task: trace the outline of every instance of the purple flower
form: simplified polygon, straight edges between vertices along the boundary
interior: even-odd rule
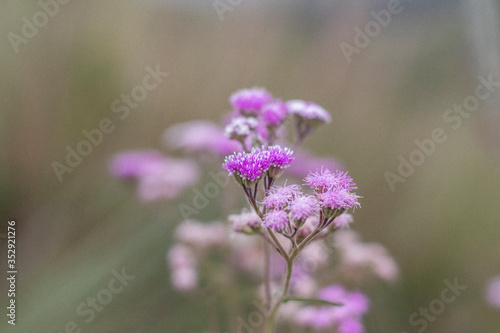
[[[337,217],[336,217],[333,223],[335,227],[336,228],[343,229],[348,227],[353,221],[353,217],[352,215],[347,213],[344,213]]]
[[[489,304],[494,307],[500,310],[500,275],[495,277],[494,277],[489,280],[486,287],[486,298]]]
[[[341,333],[363,333],[365,332],[363,324],[361,323],[359,319],[350,318],[340,322],[338,326],[338,332]]]
[[[316,121],[328,123],[331,121],[331,117],[329,113],[324,109],[320,106],[314,103],[301,100],[289,100],[286,104],[289,113],[298,117],[303,120]]]
[[[197,261],[192,251],[186,245],[176,245],[170,249],[167,255],[167,259],[171,272],[171,278],[173,286],[178,290],[184,292],[188,292],[196,289],[198,282]]]
[[[268,195],[264,198],[263,203],[264,206],[270,209],[283,209],[295,198],[300,194],[300,186],[296,185],[290,185],[288,186],[273,186],[269,191]]]
[[[306,327],[310,327],[318,329],[323,329],[336,327],[336,331],[344,333],[352,333],[365,332],[360,318],[369,310],[369,300],[365,295],[358,291],[350,292],[339,285],[331,285],[319,291],[319,298],[336,303],[341,303],[342,306],[329,306],[314,307],[310,306],[302,308],[297,315],[297,321],[299,325]]]
[[[229,174],[234,176],[239,183],[253,183],[259,180],[266,173],[270,166],[269,156],[258,149],[252,149],[251,153],[236,153],[226,157],[223,167]]]
[[[348,174],[348,172],[343,172],[338,170],[333,172],[328,169],[321,169],[321,171],[311,172],[305,179],[306,184],[312,188],[317,192],[323,192],[327,191],[331,189],[344,189],[349,191],[353,189],[357,189],[356,185],[353,180]]]
[[[223,167],[229,174],[235,176],[236,180],[241,183],[245,182],[245,185],[249,185],[258,181],[268,170],[271,177],[276,177],[290,164],[293,159],[293,152],[287,148],[282,149],[280,146],[273,146],[268,148],[253,148],[250,153],[236,153],[226,157]]]
[[[280,100],[276,101],[268,104],[263,107],[261,117],[268,125],[273,126],[277,126],[281,124],[286,117],[288,112],[285,104]]]
[[[190,245],[196,249],[205,250],[211,247],[215,247],[222,246],[226,244],[228,232],[226,226],[219,222],[203,223],[192,220],[185,220],[175,229],[175,236],[178,241]]]
[[[293,155],[293,151],[288,148],[281,148],[280,146],[274,145],[276,146],[271,146],[267,148],[267,151],[269,155],[269,159],[271,166],[279,168],[284,168],[288,167],[293,160],[294,159]]]
[[[206,121],[191,121],[174,125],[165,130],[163,136],[163,140],[167,147],[174,149],[181,149],[187,152],[201,152],[206,151],[220,155],[225,155],[235,151],[241,150],[241,144],[225,137],[221,128],[212,122]]]
[[[311,196],[301,196],[292,202],[290,206],[290,211],[294,220],[304,222],[308,218],[316,213],[319,209],[318,202],[316,198]]]
[[[350,208],[354,209],[361,206],[360,205],[357,198],[361,198],[353,193],[352,193],[345,189],[336,189],[334,188],[325,192],[317,194],[317,197],[321,207],[329,210],[342,212]],[[325,209],[323,209],[324,214],[332,216],[332,215],[326,213]],[[333,215],[338,215],[337,213]]]
[[[178,195],[182,189],[195,184],[199,177],[199,170],[196,164],[190,160],[180,159],[174,159],[170,158],[152,163],[148,163],[139,177],[138,190],[138,194],[141,200],[148,202],[156,201],[160,199],[172,199]]]
[[[284,229],[288,221],[288,215],[285,211],[281,210],[273,210],[265,215],[263,223],[266,227],[279,231]]]
[[[262,223],[260,217],[253,211],[249,211],[245,209],[239,214],[229,215],[228,219],[233,225],[233,230],[236,232],[241,232],[249,234],[253,233],[255,230],[260,228]]]
[[[290,165],[293,160],[293,151],[288,148],[282,148],[276,145],[275,146],[271,146],[267,148],[267,153],[269,157],[269,160],[271,168],[268,174],[272,177],[275,178],[279,176],[283,173],[284,169]]]
[[[230,96],[230,102],[234,109],[238,111],[244,115],[256,115],[260,114],[262,107],[268,103],[272,100],[272,96],[267,90],[263,88],[254,87],[249,89],[244,89],[237,91]]]
[[[164,160],[164,156],[160,152],[153,150],[147,150],[143,151],[131,151],[120,153],[115,155],[111,162],[110,171],[112,175],[118,178],[129,178],[138,177],[144,174],[147,169],[149,165],[157,163]]]
[[[258,119],[251,117],[234,117],[231,121],[225,128],[225,136],[231,139],[235,139],[240,141],[244,141],[247,137],[252,135],[259,124]]]

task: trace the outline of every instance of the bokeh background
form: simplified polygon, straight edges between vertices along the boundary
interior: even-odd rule
[[[409,315],[439,296],[446,280],[457,280],[468,287],[434,322],[430,322],[425,332],[500,332],[500,313],[489,308],[483,298],[485,280],[500,273],[500,133],[500,91],[496,91],[455,130],[442,119],[446,110],[475,92],[479,75],[500,79],[498,63],[499,3],[494,1],[401,1],[402,11],[348,62],[339,47],[342,41],[354,46],[355,27],[363,28],[372,18],[369,11],[386,9],[388,1],[243,1],[219,17],[212,1],[117,1],[70,1],[15,53],[7,34],[21,34],[23,16],[30,19],[41,7],[36,1],[3,0],[0,5],[1,65],[0,94],[0,231],[5,234],[8,220],[17,220],[17,326],[7,325],[4,313],[0,325],[0,332],[64,332],[65,323],[74,319],[84,332],[207,332],[206,300],[188,298],[172,290],[164,255],[172,243],[172,230],[182,218],[177,206],[192,199],[188,191],[173,202],[146,205],[137,200],[133,189],[108,175],[109,157],[124,149],[162,148],[160,137],[165,128],[177,122],[199,119],[218,120],[229,110],[228,97],[236,89],[262,85],[283,99],[313,100],[331,112],[333,123],[318,130],[305,144],[311,152],[341,159],[359,185],[363,208],[356,211],[354,228],[367,240],[385,244],[401,266],[401,280],[393,286],[382,286],[370,295],[374,304],[366,320],[368,332],[417,332],[409,323]],[[74,148],[84,138],[81,131],[96,128],[103,117],[112,119],[116,128],[60,183],[51,165],[53,161],[64,163],[67,145]],[[400,154],[405,158],[417,148],[413,140],[429,138],[434,128],[442,128],[449,138],[392,192],[383,173],[397,172]],[[123,268],[137,278],[87,325],[75,314],[75,307],[107,285],[113,271]],[[111,109],[111,102],[142,82],[147,67],[158,66],[170,75],[122,122]],[[203,220],[221,219],[219,208],[205,208]],[[2,278],[0,299],[3,309],[7,304],[6,281]],[[6,254],[5,241],[1,239],[1,263],[4,270]]]

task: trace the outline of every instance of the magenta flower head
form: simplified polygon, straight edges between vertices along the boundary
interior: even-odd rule
[[[318,201],[322,209],[323,213],[327,218],[336,217],[342,214],[348,209],[352,208],[354,209],[360,207],[358,200],[360,197],[353,193],[352,193],[345,189],[332,189],[325,192],[317,194]]]
[[[234,109],[238,111],[245,116],[255,116],[260,114],[262,107],[268,103],[272,100],[272,96],[266,89],[257,87],[252,87],[254,88],[240,90],[232,94],[230,98],[230,102]]]
[[[276,145],[275,146],[271,146],[267,148],[266,153],[268,155],[271,168],[269,169],[268,173],[270,177],[275,178],[279,177],[290,164],[293,160],[293,151],[288,148],[282,148]]]
[[[351,177],[345,172],[338,171],[333,172],[327,169],[322,170],[314,173],[311,172],[305,179],[306,184],[314,190],[325,217],[329,218],[338,216],[350,208],[354,209],[361,206],[357,200],[361,197],[350,191],[357,188],[356,185]]]
[[[489,280],[486,287],[486,298],[489,304],[499,310],[500,310],[500,275],[495,277],[494,277]]]
[[[264,226],[274,230],[280,231],[284,229],[288,221],[288,215],[285,211],[281,210],[273,210],[265,215],[264,217],[263,224]]]
[[[262,118],[268,126],[275,126],[275,127],[279,125],[283,122],[286,117],[288,113],[286,105],[280,100],[276,101],[268,104],[263,107],[261,116]]]
[[[270,160],[267,152],[265,153],[259,149],[253,149],[248,153],[236,153],[226,157],[223,167],[230,175],[234,176],[237,182],[246,186],[250,186],[259,181],[263,177],[270,167]]]
[[[273,186],[269,191],[268,195],[263,199],[263,204],[266,208],[274,210],[281,210],[286,208],[291,201],[301,194],[300,190],[300,186],[293,184],[295,185],[283,186]]]
[[[348,172],[343,172],[338,170],[333,172],[328,169],[321,169],[321,171],[311,172],[305,179],[306,184],[312,188],[316,192],[324,192],[329,190],[333,188],[336,189],[345,189],[349,191],[357,188],[356,184],[354,183],[352,178],[348,174]]]
[[[310,217],[319,211],[318,201],[315,197],[311,196],[301,196],[294,200],[290,205],[290,211],[293,218],[298,228],[307,220],[306,219]]]

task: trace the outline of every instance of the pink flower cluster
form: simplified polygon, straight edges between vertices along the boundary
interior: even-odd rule
[[[225,247],[228,243],[228,234],[226,226],[219,222],[202,223],[196,221],[188,220],[181,223],[176,229],[174,233],[176,238],[177,244],[172,247],[167,254],[167,260],[171,273],[172,285],[180,291],[189,292],[197,289],[199,278],[199,271],[198,267],[199,263],[204,261],[208,251],[214,248]]]
[[[274,177],[283,170],[288,167],[293,159],[293,151],[287,148],[282,148],[278,146],[270,146],[272,147],[253,148],[251,152],[247,153],[236,153],[226,157],[223,167],[229,174],[234,176],[238,183],[244,184],[248,186],[259,181],[269,170],[269,176]]]
[[[360,196],[356,195],[352,190],[357,188],[351,177],[345,172],[337,171],[333,172],[328,169],[321,169],[323,170],[312,173],[312,172],[306,177],[305,181],[314,191],[322,210],[323,214],[328,217],[334,217],[340,215],[347,209],[360,207],[358,200]]]
[[[199,153],[206,152],[217,155],[226,155],[242,149],[241,144],[226,137],[223,133],[223,129],[219,126],[209,121],[204,121],[198,120],[174,125],[165,130],[163,137],[163,141],[168,148],[175,150],[181,150],[190,153]]]
[[[198,179],[199,175],[199,169],[195,163],[186,159],[169,158],[154,150],[148,150],[144,151],[131,151],[118,154],[113,158],[110,166],[110,170],[113,175],[118,178],[130,178],[138,180],[138,195],[141,200],[147,202],[157,201],[161,199],[170,200],[174,198],[185,188],[194,185]]]
[[[361,333],[365,332],[364,327],[361,320],[363,315],[369,310],[370,302],[368,298],[360,291],[349,291],[339,285],[331,285],[319,291],[318,298],[331,302],[342,304],[342,306],[323,306],[319,307],[311,306],[304,307],[300,309],[296,316],[296,321],[300,326],[323,330],[327,329],[342,333]]]
[[[330,122],[331,118],[328,112],[314,103],[296,100],[285,102],[272,96],[272,94],[263,88],[255,87],[240,90],[231,95],[230,102],[234,111],[225,130],[226,137],[240,141],[247,150],[257,142],[264,145],[273,144],[274,140],[282,135],[283,125],[286,120],[289,116],[293,116],[296,124],[296,128],[301,130],[298,134],[298,141],[302,141],[309,133],[313,128],[322,123]]]
[[[342,275],[348,280],[362,282],[367,280],[373,277],[377,277],[387,282],[395,282],[399,276],[399,269],[397,264],[385,247],[377,243],[363,243],[359,235],[355,232],[351,230],[343,230],[337,232],[333,237],[334,246],[338,249],[339,257],[339,269]]]
[[[319,210],[318,202],[313,196],[303,195],[298,185],[289,185],[287,186],[274,186],[269,190],[268,195],[263,199],[263,204],[269,211],[264,217],[263,224],[267,227],[279,231],[283,230],[288,225],[289,221],[294,221],[295,228],[301,227],[308,218],[316,214]],[[293,232],[291,229],[289,232]]]

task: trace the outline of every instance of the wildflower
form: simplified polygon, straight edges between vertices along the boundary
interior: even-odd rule
[[[146,202],[156,201],[160,199],[171,199],[177,196],[180,192],[184,188],[195,184],[199,177],[199,169],[195,163],[189,160],[181,159],[174,159],[170,158],[157,161],[153,163],[147,163],[139,176],[138,191],[138,195],[140,199]]]
[[[291,100],[286,103],[289,114],[294,115],[295,121],[295,125],[297,133],[297,141],[298,143],[302,142],[305,138],[314,128],[323,123],[329,123],[331,120],[330,114],[324,109],[318,105],[314,103],[300,100]]]
[[[240,90],[232,94],[230,98],[230,102],[234,109],[238,111],[245,116],[255,116],[260,114],[262,107],[268,103],[272,100],[272,95],[268,91],[263,88],[253,87],[254,88]]]
[[[329,306],[313,307],[311,306],[305,307],[298,311],[296,321],[302,326],[309,327],[317,329],[336,328],[336,331],[343,333],[363,333],[364,329],[361,321],[362,317],[369,309],[370,302],[364,294],[358,291],[351,292],[338,285],[331,285],[319,291],[319,298],[336,303],[341,303],[343,306]]]
[[[264,198],[263,203],[264,206],[270,209],[282,209],[286,208],[291,201],[297,197],[300,193],[300,186],[296,185],[290,185],[288,186],[273,186],[269,191],[268,195]]]
[[[265,215],[264,218],[263,225],[274,230],[280,231],[284,229],[288,221],[288,215],[285,211],[281,210],[273,210]]]
[[[173,286],[177,289],[184,292],[192,291],[197,287],[198,283],[197,261],[193,253],[187,246],[178,244],[170,249],[167,255],[167,259],[171,272],[171,278]]]
[[[329,218],[338,216],[350,208],[360,207],[358,200],[359,196],[344,189],[331,189],[331,190],[318,194],[317,197],[322,210],[325,217]]]
[[[221,222],[203,223],[190,220],[186,220],[177,227],[175,231],[175,236],[178,241],[188,244],[197,249],[205,250],[211,247],[224,245],[227,240],[227,229]]]
[[[486,291],[486,298],[489,304],[494,307],[500,310],[500,275],[490,279],[487,284]]]
[[[353,221],[353,217],[351,214],[347,213],[343,213],[334,220],[333,223],[335,227],[336,228],[340,229],[344,229],[348,227]]]
[[[253,233],[260,228],[262,223],[260,217],[253,211],[249,211],[244,208],[240,214],[235,214],[229,215],[228,219],[233,225],[233,230],[236,232],[240,232],[248,234],[252,234]]]
[[[268,126],[272,126],[276,127],[282,123],[286,117],[288,112],[285,104],[282,101],[278,100],[268,104],[263,107],[261,116],[262,118]]]
[[[309,174],[305,179],[306,184],[312,188],[317,192],[323,192],[327,191],[331,189],[344,189],[349,191],[357,188],[356,184],[354,183],[352,178],[348,174],[348,172],[343,172],[338,170],[333,172],[328,169],[323,169],[322,167],[321,171],[311,172]]]
[[[319,210],[317,198],[310,196],[301,196],[292,202],[290,206],[290,210],[291,214],[297,225],[299,227],[304,223],[306,219],[313,215]]]
[[[293,159],[293,152],[287,148],[282,149],[280,146],[272,146],[267,148],[253,148],[251,152],[247,153],[236,153],[226,157],[223,167],[229,174],[234,176],[237,181],[245,186],[249,186],[257,182],[267,173],[271,177],[275,178],[280,175],[285,168],[288,167]]]
[[[351,230],[340,230],[335,233],[333,241],[335,246],[338,250],[340,255],[339,260],[340,269],[347,278],[360,281],[366,280],[369,276],[375,276],[387,282],[393,282],[398,278],[399,272],[398,266],[385,247],[377,243],[363,243],[357,233]],[[341,219],[342,215],[336,219]]]
[[[301,100],[291,100],[286,103],[289,113],[303,120],[325,122],[323,123],[328,123],[331,121],[331,117],[329,113],[325,109],[318,105],[312,102],[308,102]]]
[[[129,151],[121,153],[115,155],[111,162],[110,171],[112,175],[118,178],[130,178],[137,177],[143,175],[145,171],[151,163],[156,163],[164,159],[163,155],[159,152],[154,150],[146,150],[142,151]]]
[[[252,149],[251,153],[236,153],[226,157],[223,167],[229,174],[234,176],[238,183],[249,186],[259,181],[266,173],[270,166],[269,156],[258,149]]]
[[[270,177],[275,178],[279,177],[283,173],[284,169],[290,165],[293,160],[293,151],[288,148],[282,148],[276,145],[275,146],[271,146],[267,148],[267,153],[269,158],[270,168],[268,173]]]
[[[224,155],[242,149],[241,144],[230,139],[225,136],[219,126],[209,121],[192,121],[174,125],[165,130],[163,137],[164,142],[170,149],[181,149],[187,152],[201,152],[205,151],[217,154],[218,155]]]
[[[226,137],[239,141],[243,141],[252,134],[259,124],[256,118],[248,117],[249,118],[241,117],[237,117],[232,119],[230,123],[226,126],[224,132]]]

